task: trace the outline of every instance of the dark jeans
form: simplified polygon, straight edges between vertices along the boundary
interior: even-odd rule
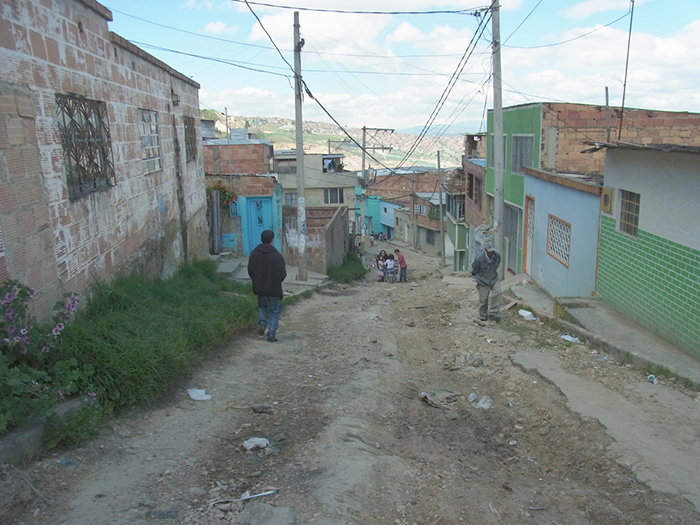
[[[399,282],[407,282],[407,267],[402,267],[404,268],[400,268],[399,278]]]
[[[270,297],[258,296],[259,325],[268,327],[268,338],[275,336],[277,329],[282,307],[282,299],[278,297]]]

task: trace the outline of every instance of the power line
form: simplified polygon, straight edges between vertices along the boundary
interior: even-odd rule
[[[627,13],[609,23],[602,26],[596,28],[588,32],[573,38],[566,40],[554,43],[535,46],[509,46],[503,45],[500,47],[506,47],[514,49],[538,49],[542,48],[553,47],[571,42],[585,37],[612,25],[630,15],[630,10]]]
[[[310,8],[271,4],[258,2],[250,2],[247,0],[229,0],[232,2],[249,4],[273,8],[300,11],[323,12],[329,13],[352,14],[387,15],[422,15],[445,14],[473,15],[477,12],[489,8],[487,7],[475,8],[459,10],[444,10],[422,11],[371,11],[349,10]]]
[[[274,41],[272,37],[262,23],[260,19],[254,11],[247,0],[243,0],[251,12],[258,22],[261,28],[265,33],[268,37],[270,41],[284,62],[289,66],[290,70],[294,73],[294,67],[289,63],[280,50]],[[303,38],[300,45],[303,46]]]
[[[256,72],[269,74],[279,76],[286,78],[291,78],[290,75],[258,69],[243,65],[230,60],[220,59],[184,52],[140,42],[132,40],[128,40],[133,44],[139,46],[173,53],[205,60],[213,61]]]
[[[632,27],[634,8],[634,0],[631,0],[630,9],[631,13],[630,18],[629,30],[627,47],[625,67],[622,101],[621,105],[620,114],[620,123],[618,137],[618,141],[620,141],[621,137],[623,122],[623,116],[625,100],[627,79],[629,62],[630,51],[632,32]]]

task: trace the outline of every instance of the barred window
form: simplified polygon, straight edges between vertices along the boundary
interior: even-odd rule
[[[75,199],[93,192],[115,185],[114,164],[113,160],[106,102],[91,100],[80,96],[56,94],[55,98],[57,106],[57,122],[64,155],[64,165],[67,177],[67,184],[70,198]]]
[[[640,194],[624,190],[620,190],[621,200],[620,211],[619,230],[636,237],[638,230],[640,206]]]
[[[159,135],[158,115],[156,111],[144,110],[139,110],[140,116],[140,134],[143,172],[146,174],[162,169],[162,164]]]
[[[568,268],[569,264],[571,237],[571,225],[568,223],[550,214],[549,213],[548,220],[547,245],[547,253]]]
[[[184,118],[185,137],[186,153],[186,157],[187,161],[196,159],[197,155],[197,144],[196,135],[195,118],[186,116]]]
[[[534,138],[531,136],[512,136],[512,154],[511,173],[522,173],[522,167],[533,167],[533,158]]]
[[[328,188],[324,190],[324,204],[339,204],[344,202],[343,188]]]
[[[426,229],[426,242],[428,245],[435,246],[435,240],[436,234],[435,236],[435,231]]]
[[[285,205],[295,206],[298,204],[297,197],[297,193],[295,192],[288,192],[290,193],[285,193],[284,198],[285,196]]]

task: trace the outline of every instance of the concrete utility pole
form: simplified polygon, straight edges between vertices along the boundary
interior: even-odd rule
[[[438,181],[439,193],[439,218],[440,228],[441,250],[441,261],[443,266],[447,265],[446,264],[445,255],[445,238],[443,220],[443,196],[442,192],[443,176],[441,168],[440,155],[440,151],[438,151],[437,154]]]
[[[496,248],[502,256],[502,263],[499,267],[499,277],[502,281],[504,275],[504,269],[507,264],[507,254],[504,248],[503,224],[504,220],[504,155],[503,128],[502,88],[501,65],[501,56],[499,0],[495,0],[492,7],[492,28],[493,40],[492,44],[493,62],[494,122],[493,157],[494,171],[494,239]]]
[[[297,210],[298,250],[298,281],[308,281],[307,270],[306,243],[307,226],[306,225],[305,192],[303,137],[302,100],[301,51],[303,44],[300,39],[299,13],[295,10],[294,15],[294,56],[295,90],[296,155],[297,181],[297,192],[298,206]]]
[[[412,201],[413,223],[413,245],[414,249],[418,250],[418,234],[417,225],[416,202],[416,175],[414,171],[412,177]]]
[[[380,132],[386,132],[393,133],[395,129],[381,128],[368,128],[363,125],[362,132],[362,190],[364,193],[360,194],[361,202],[361,221],[360,230],[362,235],[361,240],[361,248],[364,252],[365,222],[365,217],[366,209],[365,205],[366,195],[366,190],[368,182],[367,177],[367,173],[365,168],[366,164],[366,151],[371,148],[373,151],[380,150],[386,150],[390,151],[394,148],[390,146],[377,145],[367,146],[367,131],[374,132],[371,138],[373,141],[376,137],[376,134]]]

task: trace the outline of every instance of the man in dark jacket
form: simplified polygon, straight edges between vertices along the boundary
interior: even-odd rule
[[[484,250],[476,256],[473,262],[471,274],[475,277],[477,289],[479,294],[479,313],[481,321],[487,321],[487,312],[492,318],[496,322],[500,321],[499,313],[500,309],[501,287],[498,278],[498,270],[501,260],[500,254],[495,251],[495,244],[491,241],[487,241],[484,246]],[[490,309],[488,306],[489,295],[491,295],[491,304]]]
[[[248,266],[248,273],[252,280],[254,294],[258,296],[259,322],[258,335],[264,335],[267,328],[267,339],[271,342],[277,342],[276,334],[281,311],[283,294],[282,283],[287,276],[284,258],[272,244],[274,237],[274,231],[266,230],[261,233],[261,243],[250,254]]]

